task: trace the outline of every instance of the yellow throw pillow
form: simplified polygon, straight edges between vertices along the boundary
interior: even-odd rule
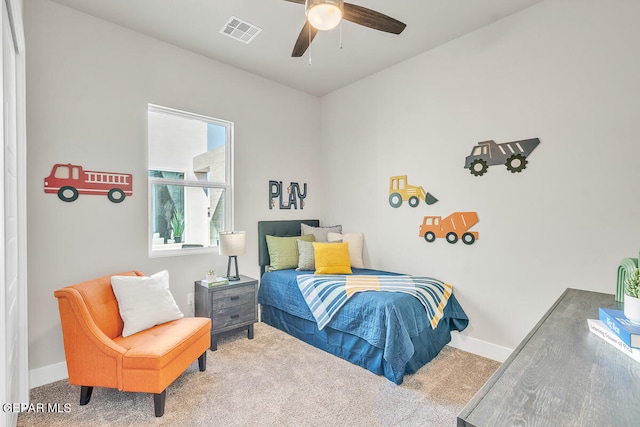
[[[323,243],[313,242],[314,249],[315,267],[316,267],[315,274],[352,274],[350,259],[349,254],[348,243]]]

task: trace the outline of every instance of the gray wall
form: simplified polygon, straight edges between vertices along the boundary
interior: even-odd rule
[[[433,276],[450,282],[471,320],[469,328],[453,343],[499,359],[519,343],[566,287],[614,293],[617,266],[623,257],[637,257],[640,246],[640,199],[638,195],[640,144],[640,85],[639,28],[640,3],[631,1],[553,1],[542,2],[524,11],[335,92],[322,99],[324,163],[333,165],[322,186],[335,209],[323,217],[329,222],[341,221],[347,230],[365,232],[371,266]],[[474,177],[462,165],[476,142],[492,139],[502,142],[537,137],[542,141],[530,157],[527,170],[513,175],[501,166],[492,166],[483,177]],[[451,245],[442,240],[427,245],[417,234],[424,215],[447,215],[455,211],[477,211],[479,239],[473,246]],[[387,202],[390,175],[408,174],[410,183],[421,185],[441,200],[435,205],[392,209]]]
[[[211,266],[226,272],[226,259],[216,254],[149,259],[147,253],[148,213],[146,115],[148,102],[235,122],[235,229],[247,231],[247,254],[238,259],[241,273],[258,278],[257,243],[257,219],[320,217],[322,203],[319,198],[319,165],[309,160],[318,154],[319,132],[319,99],[313,97],[116,26],[49,1],[34,0],[25,3],[25,25],[27,48],[28,223],[30,370],[35,370],[53,365],[64,368],[64,355],[57,303],[52,291],[64,286],[103,275],[134,269],[151,274],[163,269],[169,269],[172,291],[183,312],[190,315],[186,294],[193,291],[193,282],[203,277]],[[110,203],[105,197],[81,196],[74,203],[63,203],[55,195],[43,193],[43,181],[55,163],[75,163],[92,170],[133,173],[134,195],[120,204]],[[307,182],[309,190],[304,210],[268,210],[268,180]],[[40,381],[32,376],[32,386]]]
[[[257,278],[256,222],[263,219],[318,217],[325,223],[342,223],[345,231],[365,232],[367,266],[433,276],[450,282],[472,321],[468,330],[454,338],[454,345],[503,360],[566,287],[614,292],[617,262],[638,252],[640,202],[636,196],[640,94],[638,50],[640,5],[631,1],[547,1],[319,99],[301,93],[46,1],[26,1],[29,210],[29,317],[30,367],[41,378],[64,367],[64,355],[54,289],[118,270],[139,269],[150,274],[167,267],[172,277],[172,290],[183,311],[187,312],[186,295],[205,269],[224,266],[225,260],[217,255],[147,258],[146,106],[148,102],[235,121],[236,229],[248,230],[248,254],[239,259],[241,271]],[[131,172],[134,176],[134,196],[117,206],[98,196],[84,196],[69,205],[42,191],[42,180],[56,162],[72,162],[97,170]],[[463,167],[464,158],[478,141],[492,139],[502,142],[532,137],[542,139],[524,172],[514,175],[494,165],[484,177],[473,177]],[[450,245],[441,239],[429,245],[416,235],[423,215],[445,215],[458,210],[478,211],[480,239],[472,246]],[[410,182],[421,185],[441,200],[436,205],[392,209],[387,202],[390,175],[408,174]],[[268,180],[308,182],[307,206],[300,212],[267,209]]]

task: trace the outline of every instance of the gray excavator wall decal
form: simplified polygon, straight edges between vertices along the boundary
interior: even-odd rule
[[[540,142],[538,138],[529,139],[497,144],[492,140],[480,142],[473,148],[471,154],[465,158],[465,168],[470,169],[470,173],[475,176],[481,176],[487,172],[488,166],[504,164],[509,171],[513,173],[520,172],[526,168],[528,162],[527,158]]]

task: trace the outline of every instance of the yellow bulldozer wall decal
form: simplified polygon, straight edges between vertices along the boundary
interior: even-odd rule
[[[389,204],[394,208],[398,208],[402,205],[403,201],[408,201],[408,204],[412,207],[418,206],[421,200],[428,205],[434,204],[439,200],[419,186],[409,185],[407,182],[407,175],[400,175],[390,177],[389,196]]]

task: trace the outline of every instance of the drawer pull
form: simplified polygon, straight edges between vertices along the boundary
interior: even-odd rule
[[[234,296],[230,297],[230,300],[237,300],[241,297],[239,296]]]
[[[233,314],[235,315],[231,315],[230,318],[233,319],[239,318],[241,316],[238,314]]]

